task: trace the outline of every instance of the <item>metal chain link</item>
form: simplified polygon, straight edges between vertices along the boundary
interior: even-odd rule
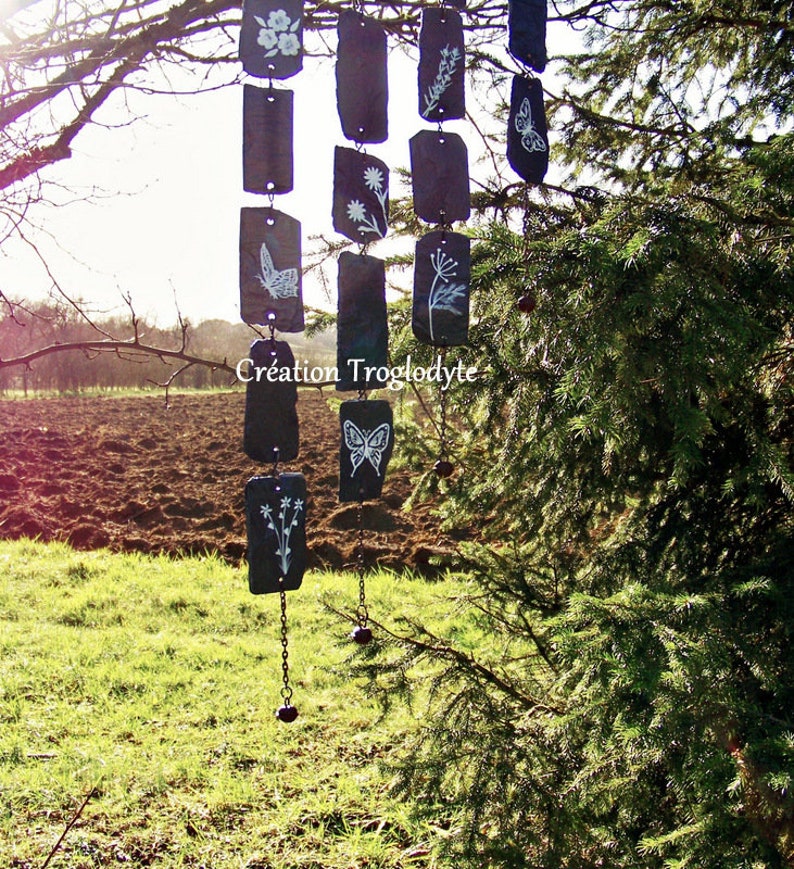
[[[291,706],[291,702],[293,691],[289,681],[288,638],[286,606],[286,592],[283,587],[284,577],[279,577],[279,587],[281,614],[280,617],[281,624],[282,668],[282,679],[283,685],[281,691],[281,696],[285,706]]]

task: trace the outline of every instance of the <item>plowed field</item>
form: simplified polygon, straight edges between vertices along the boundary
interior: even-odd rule
[[[214,551],[230,562],[241,563],[246,554],[243,490],[249,476],[270,471],[249,460],[242,450],[244,399],[243,393],[172,395],[167,409],[162,396],[123,398],[66,398],[0,402],[0,538],[30,537],[66,541],[78,549],[108,548],[118,551],[177,554]],[[308,488],[307,535],[311,566],[337,568],[353,566],[356,541],[356,505],[337,503],[339,422],[322,395],[302,392],[297,403],[301,425],[301,453],[297,460],[281,468],[305,474]],[[449,549],[428,506],[406,513],[400,510],[412,488],[408,470],[388,470],[382,500],[364,505],[367,564],[427,571],[429,556]]]

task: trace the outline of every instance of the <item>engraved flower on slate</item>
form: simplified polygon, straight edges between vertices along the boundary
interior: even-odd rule
[[[300,49],[300,44],[297,36],[293,33],[280,33],[278,39],[278,48],[281,53],[286,56],[292,56],[297,55]]]
[[[368,213],[364,204],[358,199],[351,200],[347,206],[347,216],[353,223],[360,224],[358,231],[362,236],[368,233],[372,233],[379,238],[384,238],[388,227],[388,216],[387,211],[388,189],[384,189],[384,173],[376,166],[368,166],[364,169],[363,178],[365,186],[374,193],[380,206],[382,226],[377,215]]]
[[[384,178],[383,174],[377,167],[366,167],[364,174],[365,185],[371,190],[380,192]]]
[[[272,57],[280,53],[285,56],[294,56],[299,54],[301,47],[300,41],[296,33],[300,29],[301,21],[300,15],[293,21],[284,9],[278,9],[270,12],[267,21],[258,16],[254,16],[260,28],[256,43],[266,49],[265,57]]]
[[[257,43],[261,46],[268,50],[275,48],[278,42],[278,38],[273,30],[265,28],[261,28],[258,36]]]
[[[286,31],[290,28],[291,20],[283,9],[279,9],[270,12],[268,19],[268,27],[274,31],[279,32]]]
[[[349,219],[355,223],[363,222],[366,218],[366,211],[364,205],[358,200],[351,200],[347,206],[347,215]]]

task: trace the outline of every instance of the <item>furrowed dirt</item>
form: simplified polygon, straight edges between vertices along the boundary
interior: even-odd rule
[[[103,548],[174,555],[216,552],[231,563],[244,563],[246,547],[243,490],[248,477],[271,472],[251,461],[242,451],[244,395],[240,393],[172,395],[166,408],[163,396],[124,398],[70,398],[0,401],[0,538],[29,537],[65,541],[79,549]],[[282,471],[300,471],[306,476],[309,493],[307,527],[311,566],[337,569],[354,567],[356,539],[356,505],[337,503],[339,426],[337,417],[321,394],[307,391],[299,396],[301,450],[298,459],[281,467]],[[432,573],[430,560],[449,551],[452,543],[441,534],[430,506],[420,506],[408,513],[401,509],[411,491],[411,474],[406,470],[388,471],[381,501],[364,505],[367,564]]]

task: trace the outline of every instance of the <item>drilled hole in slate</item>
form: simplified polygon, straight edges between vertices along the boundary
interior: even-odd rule
[[[275,218],[271,217],[267,217],[269,218],[266,218],[266,223],[268,226],[272,226],[276,224]]]
[[[273,94],[268,94],[266,98],[267,102],[273,103],[277,100]]]

